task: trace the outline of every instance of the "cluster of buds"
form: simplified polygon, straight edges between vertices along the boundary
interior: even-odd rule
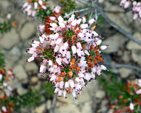
[[[133,1],[133,2],[130,0],[123,0],[120,2],[120,6],[124,7],[126,10],[130,5],[134,6],[132,8],[133,15],[134,13],[133,20],[136,20],[138,17],[140,22],[141,22],[141,2]]]
[[[47,3],[42,1],[44,0],[27,0],[27,2],[25,2],[22,8],[24,13],[27,13],[28,17],[29,16],[35,17],[38,10],[46,10],[47,9],[46,4]]]
[[[55,88],[55,93],[59,94],[58,95],[58,96],[62,96],[62,94],[65,98],[67,97],[66,93],[72,93],[73,97],[76,98],[78,94],[80,94],[83,87],[85,85],[92,80],[96,78],[96,75],[101,75],[101,71],[106,69],[106,67],[102,64],[104,60],[101,54],[104,50],[108,48],[108,46],[106,45],[102,45],[102,38],[94,31],[92,30],[95,28],[90,26],[96,21],[95,18],[92,19],[88,21],[88,25],[86,22],[86,18],[84,17],[80,18],[76,18],[77,15],[73,14],[71,16],[63,17],[59,14],[61,13],[60,9],[61,9],[58,5],[54,10],[54,14],[46,18],[46,20],[45,25],[40,25],[38,30],[42,33],[39,37],[39,41],[37,41],[33,40],[31,47],[27,49],[27,53],[32,54],[32,56],[26,61],[30,62],[32,61],[37,57],[38,57],[42,58],[43,62],[40,68],[40,73],[42,74],[46,72],[48,66],[48,70],[49,74],[48,77],[50,81],[54,84]],[[90,27],[91,29],[90,31],[89,29]]]
[[[9,78],[12,78],[13,80],[14,76],[14,75],[11,68],[10,67],[6,73],[6,71],[3,67],[0,71],[0,113],[10,113],[11,109],[9,108],[14,105],[13,104],[9,102],[8,105],[6,105],[4,104],[4,100],[8,98],[6,97],[9,97],[11,95],[12,89],[12,88],[5,82],[9,80]]]
[[[134,106],[141,106],[141,79],[136,80],[138,81],[132,82],[127,82],[127,86],[122,88],[124,89],[124,90],[129,93],[130,96],[128,98],[123,96],[120,96],[119,99],[122,99],[123,103],[130,103],[129,108],[132,113],[134,110]]]

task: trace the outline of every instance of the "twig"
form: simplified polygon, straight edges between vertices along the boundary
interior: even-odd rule
[[[141,67],[134,66],[130,65],[122,64],[111,64],[105,63],[105,65],[113,68],[125,68],[132,69],[136,75],[140,78],[141,76]]]
[[[69,16],[74,13],[78,13],[86,11],[90,9],[91,8],[86,8],[84,9],[76,10],[68,14],[67,16]],[[65,17],[66,17],[66,16],[65,15]]]
[[[50,113],[54,113],[55,107],[56,106],[57,94],[55,94],[53,99],[52,106],[50,112]]]
[[[129,65],[123,64],[110,64],[106,63],[104,64],[113,68],[127,68],[132,69],[137,71],[141,71],[141,68],[136,66]]]
[[[110,80],[106,74],[102,73],[102,75],[105,79],[106,81],[112,85],[114,84],[110,81]]]
[[[118,31],[125,36],[139,45],[141,45],[141,41],[140,41],[134,37],[132,36],[133,35],[123,29],[111,20],[107,17],[107,16],[103,11],[101,8],[99,8],[97,4],[92,5],[92,4],[85,2],[81,0],[75,0],[81,3],[89,6],[94,9],[96,8],[103,18],[114,28]]]

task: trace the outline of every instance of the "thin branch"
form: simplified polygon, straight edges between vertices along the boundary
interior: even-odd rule
[[[101,9],[97,6],[98,11],[99,11],[102,16],[110,25],[121,33],[125,36],[139,45],[141,45],[141,41],[140,41],[134,37],[133,37],[131,33],[130,35],[130,33],[126,31],[115,23],[107,17],[107,15],[101,10],[103,9]]]
[[[76,10],[68,14],[67,16],[69,16],[74,13],[78,13],[86,11],[90,9],[91,8],[86,8],[84,9]],[[65,15],[65,17],[66,17],[66,16]]]
[[[106,63],[104,64],[113,68],[125,68],[132,69],[137,71],[141,71],[141,68],[136,66],[129,65],[123,64],[110,64]]]
[[[134,37],[132,36],[133,35],[123,29],[111,20],[107,17],[107,16],[103,11],[101,8],[99,8],[97,4],[92,5],[92,4],[85,2],[81,0],[75,0],[81,3],[89,6],[94,9],[96,8],[104,19],[114,28],[118,31],[125,36],[139,45],[141,45],[141,41],[140,41]]]
[[[55,94],[53,99],[52,106],[50,112],[50,113],[54,113],[55,107],[56,106],[57,94]]]

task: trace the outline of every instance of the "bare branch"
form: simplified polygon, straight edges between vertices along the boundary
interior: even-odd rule
[[[132,69],[138,71],[140,71],[141,69],[140,67],[130,65],[122,64],[110,64],[106,63],[104,64],[113,68],[125,68]]]
[[[68,16],[69,16],[74,13],[78,13],[86,11],[90,9],[91,8],[86,8],[84,9],[76,10],[68,14]],[[65,17],[66,17],[66,16],[65,15]]]
[[[52,106],[50,112],[50,113],[54,113],[55,107],[56,106],[57,94],[55,94],[53,99]]]
[[[125,36],[139,45],[141,45],[141,41],[140,41],[134,37],[132,36],[133,35],[123,29],[111,20],[107,17],[107,16],[103,11],[101,8],[99,8],[97,4],[92,5],[92,4],[79,0],[75,0],[81,3],[89,6],[94,9],[96,8],[103,18],[114,28],[118,31]]]

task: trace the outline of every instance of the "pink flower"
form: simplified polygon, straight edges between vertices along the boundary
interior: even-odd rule
[[[101,55],[100,55],[102,51],[100,50],[104,50],[108,47],[104,45],[101,46],[102,40],[101,40],[99,35],[94,31],[87,29],[94,21],[95,23],[95,19],[92,19],[88,21],[88,25],[86,22],[86,18],[85,17],[81,18],[76,18],[75,14],[72,14],[69,18],[65,18],[61,16],[56,16],[55,18],[51,16],[49,18],[54,21],[50,23],[49,23],[52,34],[48,35],[44,34],[44,26],[40,24],[39,29],[43,35],[39,36],[39,41],[33,41],[30,48],[28,50],[27,48],[27,53],[31,54],[32,55],[28,60],[28,61],[32,61],[33,60],[37,57],[41,58],[43,61],[40,68],[40,73],[45,73],[47,68],[46,67],[48,63],[48,70],[49,74],[48,77],[50,80],[54,85],[55,89],[54,93],[58,93],[58,97],[63,95],[66,99],[67,93],[71,93],[75,99],[80,94],[84,85],[88,82],[95,79],[96,74],[101,75],[101,71],[108,69],[103,65],[99,62],[103,62],[103,59]],[[59,12],[61,8],[57,6],[54,10]]]
[[[23,7],[22,8],[22,9],[25,14],[26,12],[28,16],[30,16],[35,17],[38,10],[40,10],[40,8],[38,7],[40,7],[45,10],[47,9],[46,5],[44,5],[42,0],[37,0],[39,1],[34,1],[28,2],[28,1],[24,3]]]

